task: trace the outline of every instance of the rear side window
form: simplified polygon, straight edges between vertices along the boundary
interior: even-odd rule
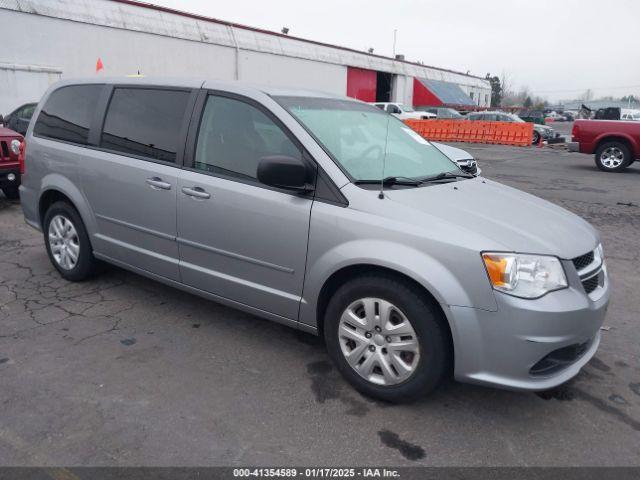
[[[152,159],[175,163],[177,155],[179,136],[186,109],[187,103],[190,93],[185,91],[132,88],[115,88],[108,108],[102,133],[100,146],[106,149],[131,155],[146,157]]]
[[[102,85],[78,85],[64,87],[52,92],[41,111],[34,127],[34,134],[38,136],[85,145],[88,143],[90,125],[94,115],[100,93],[103,87]]]

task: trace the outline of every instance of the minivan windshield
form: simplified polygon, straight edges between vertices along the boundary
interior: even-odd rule
[[[398,119],[373,106],[354,101],[328,98],[302,97],[288,97],[280,96],[274,98],[301,123],[333,158],[355,181],[380,180],[391,177],[420,180],[448,173],[461,173],[456,164],[435,147]]]

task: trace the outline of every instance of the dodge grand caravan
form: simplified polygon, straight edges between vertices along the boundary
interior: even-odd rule
[[[598,233],[584,220],[550,203],[481,177],[469,176],[439,150],[385,111],[354,100],[319,93],[211,82],[128,78],[57,83],[46,93],[36,109],[23,146],[24,175],[20,189],[26,223],[44,232],[45,247],[53,265],[66,280],[81,281],[93,274],[98,261],[108,262],[185,290],[324,337],[330,357],[347,380],[362,393],[390,401],[405,401],[433,390],[450,371],[460,381],[524,390],[549,389],[575,376],[599,347],[599,331],[609,299],[609,282]]]

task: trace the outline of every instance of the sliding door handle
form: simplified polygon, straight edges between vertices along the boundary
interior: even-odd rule
[[[146,183],[150,186],[155,189],[170,190],[171,188],[171,184],[162,180],[161,178],[157,177],[146,178]]]
[[[181,189],[183,194],[199,199],[208,199],[210,198],[210,194],[208,193],[203,189],[199,187],[195,187],[191,188],[187,187],[184,187]]]

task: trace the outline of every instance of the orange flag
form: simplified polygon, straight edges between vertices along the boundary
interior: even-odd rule
[[[103,69],[104,67],[103,63],[101,59],[102,58],[98,58],[96,65],[96,73]]]

